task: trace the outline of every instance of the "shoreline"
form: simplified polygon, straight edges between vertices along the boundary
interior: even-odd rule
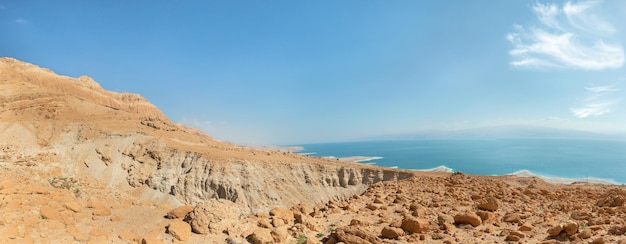
[[[590,184],[613,185],[619,186],[625,184],[612,179],[591,177],[579,178],[572,178],[548,175],[535,173],[527,169],[523,169],[515,172],[497,175],[491,175],[492,176],[511,176],[527,178],[537,177],[550,184],[561,184],[565,185],[570,184]],[[389,166],[378,165],[377,163],[372,161],[379,160],[385,158],[378,156],[352,156],[346,157],[324,156],[312,156],[318,153],[315,152],[300,153],[297,151],[305,151],[304,147],[298,147],[299,150],[293,151],[298,154],[329,159],[335,159],[344,162],[351,162],[377,166],[386,168],[401,169],[412,171],[448,173],[458,172],[452,168],[442,165],[433,168],[421,169],[413,169],[401,168],[395,165]],[[488,176],[490,175],[477,174],[478,175]]]

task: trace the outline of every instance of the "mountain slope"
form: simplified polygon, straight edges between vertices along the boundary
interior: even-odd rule
[[[214,140],[191,129],[173,123],[157,108],[139,95],[106,91],[89,77],[72,78],[57,75],[51,71],[10,58],[1,58],[0,63],[0,144],[4,148],[3,155],[7,163],[25,160],[34,163],[43,169],[59,168],[66,176],[89,175],[120,189],[143,189],[141,194],[152,200],[160,200],[175,205],[185,204],[192,205],[214,198],[227,199],[237,204],[245,212],[255,212],[277,206],[287,207],[305,201],[323,202],[332,199],[341,199],[364,190],[368,184],[389,179],[407,178],[410,174],[399,171],[313,158],[275,151],[265,151],[239,147]],[[52,155],[41,160],[42,155]]]

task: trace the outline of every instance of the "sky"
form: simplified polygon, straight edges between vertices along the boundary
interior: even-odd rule
[[[162,110],[172,121],[200,128],[215,138],[236,143],[277,145],[360,140],[382,135],[506,125],[526,125],[606,132],[626,131],[626,103],[623,99],[626,87],[625,48],[626,44],[626,1],[548,1],[526,0],[496,1],[359,1],[121,1],[60,1],[0,0],[0,56],[11,57],[50,69],[59,74],[74,77],[85,75],[92,77],[106,89],[119,92],[139,93]]]

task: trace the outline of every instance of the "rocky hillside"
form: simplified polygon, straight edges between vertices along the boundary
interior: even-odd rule
[[[394,170],[296,155],[285,151],[245,148],[217,141],[193,129],[173,123],[157,108],[140,95],[107,91],[90,78],[85,76],[75,78],[60,76],[49,70],[10,58],[0,58],[0,158],[0,165],[10,172],[32,172],[34,181],[46,182],[56,179],[79,179],[85,182],[97,181],[115,192],[129,193],[141,200],[174,207],[184,205],[194,206],[212,199],[223,199],[233,203],[242,215],[270,209],[274,207],[289,207],[304,201],[320,204],[329,200],[344,200],[365,190],[369,184],[387,180],[397,180],[410,177],[410,173]]]
[[[106,91],[88,77],[73,78],[60,76],[48,70],[10,58],[0,58],[0,243],[331,243],[626,243],[626,191],[622,186],[580,184],[552,185],[535,178],[487,177],[445,173],[404,171],[299,155],[286,151],[240,147],[215,140],[195,129],[173,123],[160,111],[141,96]]]

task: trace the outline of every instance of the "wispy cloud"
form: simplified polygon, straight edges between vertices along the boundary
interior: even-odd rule
[[[585,87],[589,94],[582,101],[582,106],[575,108],[571,108],[570,110],[576,117],[581,118],[586,118],[592,116],[598,116],[606,114],[612,111],[613,107],[621,101],[621,99],[617,99],[610,96],[610,94],[620,90],[614,86],[616,85],[610,85],[608,86],[597,86]]]
[[[514,25],[514,31],[506,36],[507,40],[515,46],[508,52],[514,59],[510,62],[513,67],[538,69],[567,68],[590,70],[598,70],[623,67],[625,61],[624,50],[620,43],[614,39],[615,28],[609,23],[600,18],[594,11],[594,6],[600,3],[600,1],[588,1],[575,3],[568,2],[561,6],[554,4],[545,4],[537,3],[532,7],[537,19],[536,24],[527,27],[522,25]]]
[[[15,19],[15,23],[20,24],[27,24],[28,22],[27,20],[22,18],[17,18],[19,19]]]

